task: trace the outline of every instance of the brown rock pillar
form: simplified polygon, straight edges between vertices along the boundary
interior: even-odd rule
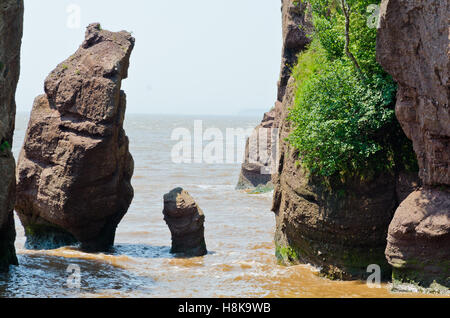
[[[8,269],[9,265],[17,263],[14,244],[16,234],[15,231],[13,213],[15,197],[15,161],[11,151],[15,119],[16,106],[15,101],[15,93],[20,71],[20,52],[23,27],[23,16],[24,6],[22,0],[0,0],[0,271]]]
[[[439,289],[448,289],[450,285],[450,118],[449,101],[449,37],[450,1],[424,0],[420,1],[400,0],[383,0],[381,7],[381,18],[377,44],[377,58],[386,71],[390,73],[399,85],[396,108],[396,115],[405,133],[413,142],[419,165],[423,188],[410,194],[400,205],[389,228],[386,256],[393,269],[393,283],[411,283],[424,287],[430,287],[435,281]]]
[[[180,253],[186,256],[202,256],[207,254],[206,244],[204,237],[204,223],[205,217],[203,212],[191,196],[186,191],[181,188],[177,188],[164,195],[164,211],[163,209],[164,218],[170,230],[172,237],[172,244],[171,253]]]
[[[88,25],[84,42],[74,54],[55,68],[45,80],[45,95],[38,96],[35,100],[24,143],[18,162],[17,173],[17,197],[16,210],[25,229],[27,239],[26,248],[49,249],[81,242],[82,249],[90,251],[105,251],[113,245],[117,225],[125,214],[133,198],[133,189],[130,182],[133,172],[133,160],[128,147],[129,142],[123,128],[126,104],[126,95],[121,89],[121,81],[127,77],[129,61],[135,40],[127,31],[113,32],[102,30],[99,23]]]

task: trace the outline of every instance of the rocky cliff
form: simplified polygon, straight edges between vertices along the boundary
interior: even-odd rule
[[[126,78],[131,54],[135,39],[127,32],[110,32],[102,29],[99,23],[88,25],[85,39],[80,48],[70,57],[55,68],[45,80],[45,95],[38,96],[35,100],[22,151],[19,158],[17,170],[17,195],[16,210],[24,227],[27,238],[26,247],[39,249],[52,248],[81,242],[81,248],[90,251],[105,250],[112,246],[117,225],[125,214],[133,197],[133,189],[130,183],[133,172],[133,160],[128,148],[128,140],[123,128],[126,103],[126,95],[121,89],[121,81]]]
[[[332,180],[331,184],[324,184],[322,180],[310,176],[298,162],[298,155],[293,147],[285,140],[293,130],[286,119],[289,108],[293,105],[295,85],[293,77],[289,83],[283,102],[283,110],[280,120],[280,143],[278,172],[272,176],[275,187],[272,209],[276,216],[276,231],[275,238],[277,258],[285,264],[310,263],[320,267],[322,275],[335,279],[367,278],[367,266],[374,263],[380,266],[384,278],[390,277],[390,269],[384,257],[384,252],[388,227],[394,212],[404,192],[410,193],[418,184],[414,177],[405,173],[400,175],[382,174],[368,180],[357,178],[343,182],[338,179]]]
[[[286,120],[289,114],[289,109],[293,107],[297,87],[295,79],[291,77],[288,82],[283,99],[280,105],[278,124],[280,145],[277,162],[278,168],[272,179],[275,186],[272,211],[276,214],[276,229],[275,240],[277,257],[283,264],[310,263],[321,268],[321,274],[334,279],[365,279],[369,275],[367,271],[368,265],[375,264],[380,266],[382,276],[387,279],[392,273],[384,255],[388,228],[398,204],[410,193],[420,185],[416,174],[402,171],[378,173],[370,177],[357,175],[345,178],[336,175],[326,179],[312,175],[302,167],[297,150],[286,141],[293,129],[290,122]]]
[[[420,168],[420,174],[424,187],[408,196],[400,205],[390,226],[386,254],[387,259],[394,269],[394,282],[409,282],[428,287],[434,282],[450,288],[450,141],[449,76],[450,54],[449,35],[450,1],[446,0],[441,1],[427,0],[418,1],[400,0],[383,0],[381,8],[380,27],[378,31],[377,58],[386,71],[390,73],[399,85],[396,108],[396,115],[406,135],[412,140]]]
[[[7,269],[9,264],[17,264],[17,260],[14,247],[15,233],[13,213],[15,196],[15,161],[11,152],[16,109],[15,100],[15,93],[20,71],[20,52],[23,24],[23,11],[24,9],[22,0],[1,0],[0,3],[0,271]]]
[[[276,157],[272,152],[278,147],[278,142],[277,138],[272,136],[278,134],[279,120],[281,118],[282,102],[291,73],[292,68],[296,63],[298,53],[302,51],[309,43],[311,39],[306,35],[313,29],[309,19],[306,13],[306,5],[300,1],[296,2],[289,0],[281,0],[282,8],[282,37],[283,39],[280,78],[278,82],[277,99],[272,110],[264,115],[262,122],[255,129],[246,144],[245,155],[237,187],[237,189],[251,189],[260,186],[271,185],[271,174],[274,172]],[[260,147],[260,142],[265,143],[265,147]],[[260,149],[266,149],[265,153],[261,153]],[[259,138],[266,133],[267,137]]]

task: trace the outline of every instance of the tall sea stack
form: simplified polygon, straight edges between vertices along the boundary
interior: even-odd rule
[[[164,195],[164,207],[163,212],[164,218],[170,230],[172,239],[172,244],[171,253],[178,254],[182,254],[188,257],[202,256],[207,254],[206,245],[204,235],[204,224],[205,218],[204,213],[188,192],[180,188],[176,188]]]
[[[17,260],[15,252],[14,243],[16,234],[15,231],[13,213],[15,197],[15,162],[11,150],[16,111],[15,96],[16,88],[19,77],[20,67],[20,52],[23,27],[23,18],[24,6],[22,0],[0,0],[0,271],[7,270],[10,264],[17,264]]]
[[[82,249],[89,251],[104,251],[113,246],[116,228],[127,211],[133,197],[133,189],[130,182],[133,172],[133,160],[128,148],[129,143],[123,127],[126,104],[126,95],[121,89],[121,81],[126,78],[131,54],[135,40],[128,31],[114,32],[103,30],[99,23],[88,25],[84,42],[74,54],[55,68],[45,80],[45,93],[35,99],[22,151],[19,158],[17,170],[17,191],[16,210],[25,229],[27,249],[49,249],[80,242]]]
[[[396,114],[406,135],[412,140],[418,160],[423,187],[409,195],[400,205],[389,228],[388,243],[386,250],[386,256],[393,269],[393,283],[411,283],[424,287],[429,287],[435,282],[448,290],[450,286],[450,130],[449,85],[450,48],[449,35],[450,1],[446,0],[437,1],[433,0],[412,1],[408,0],[383,0],[381,7],[380,27],[378,31],[377,56],[379,62],[393,77],[398,83]]]

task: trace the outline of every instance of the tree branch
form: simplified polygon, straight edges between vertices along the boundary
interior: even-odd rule
[[[343,11],[345,18],[345,52],[346,54],[353,63],[355,67],[361,75],[362,71],[358,62],[354,56],[351,52],[349,48],[350,42],[350,34],[349,36],[350,28],[350,9],[347,4],[345,0],[341,0],[341,3]]]

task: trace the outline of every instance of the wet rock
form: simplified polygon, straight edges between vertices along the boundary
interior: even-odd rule
[[[129,143],[123,127],[126,104],[126,95],[121,89],[121,81],[127,77],[130,55],[134,46],[134,39],[127,31],[113,32],[102,30],[100,24],[95,23],[88,26],[85,40],[78,50],[49,74],[45,82],[45,95],[38,96],[35,100],[24,143],[18,162],[17,173],[17,195],[16,210],[25,229],[28,248],[55,248],[80,242],[82,249],[89,251],[105,251],[113,245],[116,227],[124,216],[133,198],[133,189],[130,182],[133,172],[133,160],[128,148]]]
[[[171,232],[172,238],[172,246],[171,253],[181,253],[186,256],[202,256],[207,254],[206,244],[204,237],[204,223],[205,217],[203,212],[191,196],[186,191],[181,188],[177,188],[164,195],[164,211],[163,209],[164,218]]]
[[[15,161],[11,151],[15,119],[16,106],[15,101],[15,93],[20,71],[20,52],[23,27],[23,12],[24,8],[22,0],[2,0],[0,4],[0,271],[8,269],[9,265],[13,264],[17,264],[17,260],[14,245],[16,235],[15,231],[13,213],[15,197]]]
[[[449,56],[450,50],[448,20],[450,16],[450,5],[448,1],[425,0],[421,1],[393,0],[383,0],[381,8],[381,18],[377,41],[377,59],[384,68],[398,83],[399,87],[397,96],[396,115],[405,133],[413,142],[420,169],[420,175],[424,188],[413,193],[401,203],[390,226],[386,254],[387,259],[394,269],[394,283],[412,283],[427,289],[434,279],[448,290],[450,286],[449,277],[449,262],[450,246],[449,242],[450,194],[450,127],[449,94]]]

